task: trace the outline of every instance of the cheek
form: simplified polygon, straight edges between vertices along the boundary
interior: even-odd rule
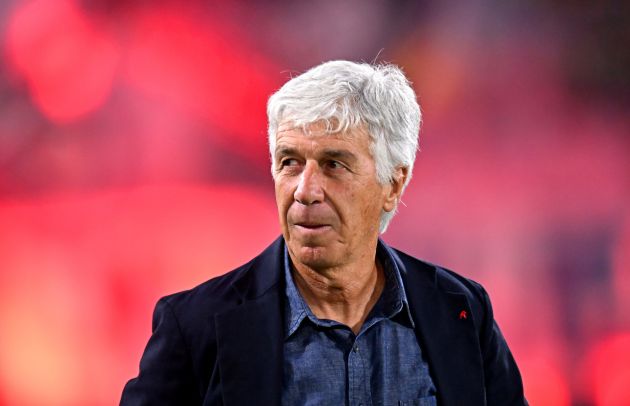
[[[282,184],[276,184],[275,189],[275,193],[276,203],[281,219],[286,216],[288,210],[293,201],[293,194],[290,187],[284,183]]]
[[[275,180],[274,186],[276,201],[279,203],[283,200],[285,195],[286,195],[287,185],[286,181],[285,181],[280,178]]]
[[[362,222],[375,218],[380,218],[381,212],[383,208],[384,204],[382,189],[377,187],[366,187],[359,195],[359,193],[354,197],[357,207],[357,211],[363,214]]]
[[[379,196],[369,193],[364,189],[354,189],[350,190],[345,190],[343,194],[338,197],[336,207],[343,220],[344,223],[353,229],[360,228],[358,225],[369,221],[377,212],[380,216],[380,209],[377,209]]]

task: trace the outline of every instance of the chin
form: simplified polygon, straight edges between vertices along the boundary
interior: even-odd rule
[[[312,246],[300,244],[289,244],[290,251],[292,252],[296,260],[314,270],[329,268],[333,266],[338,262],[335,259],[336,255],[329,247],[323,246]]]

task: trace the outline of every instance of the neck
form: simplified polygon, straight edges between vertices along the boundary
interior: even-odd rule
[[[376,260],[375,255],[365,260],[323,270],[315,270],[293,260],[294,266],[293,276],[296,285],[313,314],[318,318],[334,320],[350,327],[354,333],[358,333],[366,318],[380,296],[384,287],[385,281],[383,270]]]

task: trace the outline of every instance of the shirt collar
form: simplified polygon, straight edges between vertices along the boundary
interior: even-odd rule
[[[284,265],[286,285],[285,292],[287,299],[285,307],[286,316],[285,329],[285,339],[291,336],[297,329],[310,310],[304,301],[294,282],[291,272],[291,264],[287,248],[285,244],[284,253]]]
[[[367,319],[363,330],[385,318],[392,318],[400,313],[408,321],[411,326],[415,327],[410,311],[403,283],[398,266],[386,248],[383,242],[379,239],[377,247],[377,259],[382,266],[385,274],[385,285],[382,293]],[[340,324],[334,321],[318,319],[311,311],[296,286],[292,276],[290,256],[285,244],[284,253],[284,265],[286,285],[285,292],[287,299],[285,307],[286,318],[285,327],[285,339],[290,337],[299,327],[306,317],[313,323],[323,327],[328,327]]]

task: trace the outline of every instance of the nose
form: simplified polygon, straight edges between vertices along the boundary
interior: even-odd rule
[[[316,162],[307,162],[300,176],[298,184],[294,194],[294,199],[298,202],[304,205],[310,205],[322,202],[324,198],[324,191],[323,184],[324,180],[319,166]]]

